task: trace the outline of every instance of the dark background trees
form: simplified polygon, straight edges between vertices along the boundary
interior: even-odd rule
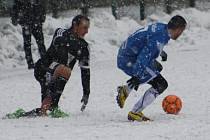
[[[119,9],[122,7],[128,6],[130,5],[134,5],[139,7],[139,11],[137,11],[139,14],[139,19],[143,21],[146,16],[146,12],[145,12],[148,8],[150,6],[161,6],[163,11],[167,12],[169,14],[174,10],[179,9],[183,7],[196,7],[196,3],[198,2],[209,1],[210,3],[210,0],[42,0],[45,5],[48,13],[52,13],[52,16],[56,18],[59,16],[59,12],[71,9],[76,9],[81,10],[81,14],[88,15],[91,8],[98,7],[111,7],[113,16],[117,19],[121,18],[120,17]],[[14,0],[0,0],[0,16],[8,16]]]

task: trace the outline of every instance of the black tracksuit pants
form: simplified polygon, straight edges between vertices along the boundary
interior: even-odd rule
[[[41,59],[42,58],[44,57],[46,53],[46,49],[44,43],[44,38],[42,30],[42,25],[41,23],[39,24],[33,24],[23,25],[22,27],[22,31],[24,43],[24,47],[25,55],[26,60],[29,67],[33,65],[34,65],[33,58],[32,59],[31,44],[31,35],[33,35],[37,43]]]

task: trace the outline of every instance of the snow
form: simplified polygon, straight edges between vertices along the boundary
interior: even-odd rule
[[[209,60],[210,52],[210,11],[201,11],[194,9],[184,9],[172,13],[172,15],[180,14],[185,17],[188,22],[188,27],[182,36],[176,41],[172,41],[166,46],[165,50],[168,54],[168,61],[162,63],[164,68],[162,73],[168,81],[169,85],[168,89],[160,96],[155,101],[152,105],[145,109],[144,113],[155,121],[151,122],[131,122],[127,121],[127,114],[149,86],[145,85],[141,86],[138,92],[133,91],[128,98],[124,109],[120,109],[117,105],[115,100],[116,94],[116,87],[125,83],[128,77],[116,67],[116,57],[118,48],[124,39],[136,29],[142,27],[137,22],[127,17],[125,17],[120,20],[114,20],[109,11],[110,10],[102,10],[92,13],[90,30],[86,38],[90,45],[91,53],[91,92],[88,106],[84,112],[80,111],[81,104],[82,90],[80,75],[80,69],[76,66],[69,81],[66,86],[59,105],[62,109],[70,114],[69,118],[60,119],[46,118],[46,117],[31,119],[24,118],[13,120],[4,120],[0,119],[0,140],[72,140],[82,140],[87,139],[93,140],[97,139],[104,140],[125,140],[129,139],[138,140],[142,139],[147,140],[209,140],[209,135],[210,123],[209,119],[210,111],[210,102],[209,95],[210,87],[209,72],[210,66]],[[0,89],[1,93],[0,104],[0,117],[3,117],[6,113],[15,111],[19,107],[28,110],[40,106],[40,86],[33,76],[33,71],[28,71],[26,66],[22,44],[21,28],[12,26],[8,18],[0,18]],[[73,15],[67,13],[59,19],[54,19],[48,16],[44,26],[45,43],[47,48],[50,44],[54,30],[58,27],[69,27]],[[162,98],[170,94],[175,94],[181,98],[183,102],[183,107],[179,115],[171,115],[165,114],[161,107]],[[165,22],[169,20],[171,16],[158,12],[150,16],[150,20],[153,19]],[[39,59],[39,57],[34,39],[32,44],[34,59]]]

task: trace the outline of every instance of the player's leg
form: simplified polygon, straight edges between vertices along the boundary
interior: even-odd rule
[[[137,90],[139,85],[138,81],[135,77],[133,77],[128,80],[126,85],[118,86],[117,90],[118,94],[116,98],[118,104],[120,108],[123,108],[126,100],[129,95],[133,89]],[[135,81],[137,80],[137,82]],[[134,84],[135,83],[137,84]]]
[[[45,114],[47,110],[48,110],[52,107],[53,107],[57,106],[61,95],[68,80],[71,74],[71,69],[61,64],[60,64],[56,66],[55,67],[53,74],[50,76],[52,76],[49,80],[49,84],[47,90],[47,95],[43,101],[42,104],[41,109],[42,107],[42,113],[44,113]]]
[[[44,43],[44,37],[42,29],[42,24],[36,24],[34,25],[33,25],[32,29],[32,33],[37,43],[39,52],[40,54],[40,56],[43,60],[46,54],[46,49]]]
[[[158,96],[163,93],[168,86],[168,84],[164,77],[161,77],[163,76],[159,74],[159,75],[149,82],[147,83],[153,86],[152,87],[148,89],[140,99],[134,106],[131,112],[129,112],[128,117],[129,120],[137,120],[142,119],[142,116],[144,116],[145,117],[142,113],[143,110],[153,102],[156,98]],[[137,114],[137,115],[136,116],[131,114]],[[138,114],[142,114],[141,115],[138,115]]]
[[[35,63],[34,72],[34,76],[36,80],[40,83],[41,89],[41,103],[46,96],[47,85],[46,76],[47,68],[45,68],[45,67],[42,63],[41,59],[40,59]]]
[[[42,102],[44,98],[45,98],[47,94],[46,92],[47,88],[46,83],[46,70],[43,68],[44,66],[41,61],[42,60],[38,60],[36,64],[35,63],[34,72],[34,76],[36,80],[40,83],[41,89],[41,102]],[[24,113],[22,116],[25,117],[33,117],[40,116],[41,114],[41,108],[36,108],[32,110]]]
[[[34,68],[34,64],[31,51],[31,26],[29,25],[23,25],[22,28],[22,32],[24,44],[25,57],[28,65],[28,69],[30,69]]]

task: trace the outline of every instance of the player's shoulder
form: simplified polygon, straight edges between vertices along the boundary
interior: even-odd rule
[[[159,22],[154,23],[149,25],[149,30],[151,33],[160,34],[166,31],[167,29],[167,24]]]
[[[78,40],[80,41],[82,46],[84,47],[88,47],[88,43],[85,39],[81,38]]]
[[[55,31],[55,33],[62,34],[67,31],[67,29],[61,28],[57,28]]]

